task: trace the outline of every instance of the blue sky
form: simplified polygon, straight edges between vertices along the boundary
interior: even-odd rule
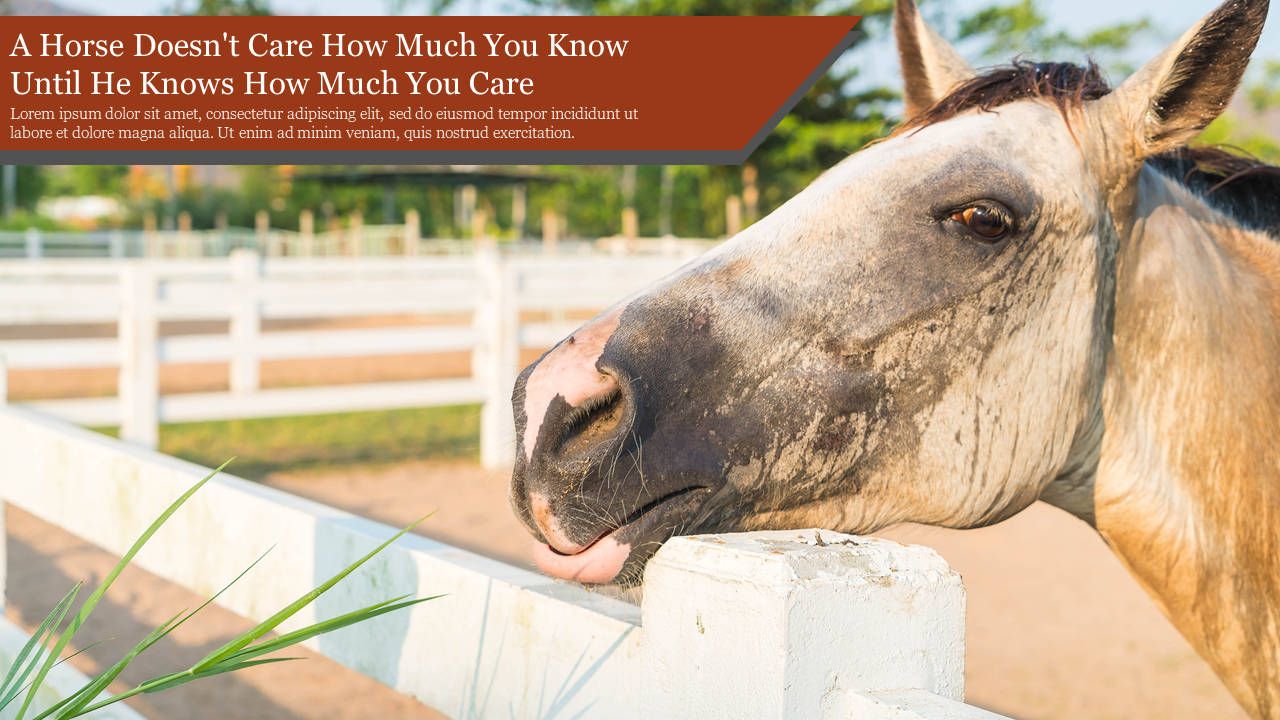
[[[1145,60],[1211,10],[1215,3],[1211,0],[1040,0],[1040,6],[1046,10],[1052,25],[1079,33],[1118,22],[1147,17],[1153,20],[1160,32],[1160,40],[1135,52],[1134,59]],[[383,15],[387,6],[380,0],[272,0],[272,8],[295,13],[330,15]],[[846,60],[861,67],[864,80],[870,84],[897,84],[896,61],[890,44],[880,41]],[[157,14],[173,0],[57,0],[63,4],[103,14]],[[449,14],[498,14],[517,11],[525,5],[519,0],[457,0]],[[1254,58],[1280,59],[1280,11],[1274,11]],[[943,13],[955,18],[991,4],[993,0],[942,0]],[[1013,0],[997,0],[1003,4]],[[966,52],[974,49],[961,47]]]

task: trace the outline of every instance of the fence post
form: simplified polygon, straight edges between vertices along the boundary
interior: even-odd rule
[[[231,391],[235,393],[252,393],[260,388],[260,372],[258,355],[258,341],[261,323],[261,306],[259,281],[262,271],[261,256],[256,252],[242,249],[233,251],[230,255],[231,270],[233,282],[234,307],[230,325],[232,348],[229,373]]]
[[[34,260],[42,259],[43,255],[43,241],[41,233],[39,229],[33,227],[27,229],[25,236],[25,252],[27,259]]]
[[[638,252],[639,246],[638,242],[639,234],[638,214],[634,207],[628,207],[623,209],[622,214],[622,229],[628,249],[628,253],[634,253]]]
[[[268,251],[266,247],[270,230],[270,216],[268,211],[264,209],[255,212],[255,251],[265,254]]]
[[[499,468],[511,465],[515,431],[512,412],[511,399],[519,364],[518,270],[513,261],[503,259],[493,245],[477,249],[477,271],[480,293],[473,321],[477,342],[473,357],[473,376],[485,390],[481,414],[480,445],[481,465],[486,468]]]
[[[513,186],[512,205],[512,225],[516,241],[521,241],[525,239],[525,229],[527,210],[527,192],[525,183],[521,183]]]
[[[144,214],[143,221],[144,257],[162,257],[164,254],[159,235],[157,231],[157,219],[154,211],[147,210]]]
[[[144,262],[132,262],[123,267],[121,273],[121,304],[118,328],[118,338],[121,354],[118,394],[121,416],[120,436],[123,440],[154,450],[158,444],[159,365],[158,350],[158,323],[156,311],[158,283],[154,269]]]
[[[642,618],[644,632],[641,662],[642,720],[681,717],[701,719],[818,720],[899,716],[862,712],[877,692],[922,690],[956,702],[963,699],[965,594],[960,577],[931,548],[815,530],[797,530],[683,537],[667,541],[646,568]]]
[[[414,256],[418,255],[420,234],[420,217],[419,212],[415,209],[408,209],[405,214],[405,237],[404,241],[403,254],[407,256]]]
[[[550,255],[556,254],[558,242],[558,220],[554,209],[548,206],[544,206],[542,210],[542,221],[541,219],[543,249],[544,253]]]
[[[742,202],[738,195],[731,195],[726,200],[726,237],[733,237],[740,233],[742,229]]]
[[[349,225],[350,243],[348,250],[348,254],[355,257],[361,257],[364,253],[363,226],[363,220],[361,211],[356,210],[351,213]]]
[[[300,212],[299,221],[299,232],[301,240],[301,255],[305,257],[311,257],[314,253],[314,213],[309,209],[304,209]]]

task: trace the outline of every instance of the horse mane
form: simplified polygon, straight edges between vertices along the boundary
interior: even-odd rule
[[[1147,159],[1147,165],[1190,190],[1209,205],[1250,229],[1262,231],[1280,242],[1280,169],[1251,156],[1234,153],[1218,146],[1184,146]],[[1019,59],[1008,65],[994,68],[961,84],[931,107],[902,123],[888,137],[893,137],[953,118],[973,108],[987,113],[1002,105],[1027,99],[1046,102],[1056,107],[1071,129],[1069,111],[1112,92],[1097,65],[1091,60],[1084,66],[1068,63],[1037,63]]]

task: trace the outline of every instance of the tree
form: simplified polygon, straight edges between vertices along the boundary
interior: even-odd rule
[[[1078,36],[1060,28],[1050,28],[1048,19],[1035,0],[1020,0],[1012,4],[988,6],[959,21],[958,39],[980,38],[986,42],[981,56],[986,60],[1004,61],[1015,55],[1027,54],[1046,59],[1060,59],[1065,50],[1079,56],[1093,56],[1102,66],[1126,75],[1135,69],[1124,56],[1135,40],[1154,35],[1155,29],[1149,18],[1119,23]]]
[[[267,16],[272,14],[267,0],[195,0],[193,5],[188,6],[187,0],[177,0],[171,10],[171,14],[175,15],[198,16]]]
[[[1264,62],[1260,69],[1260,76],[1257,80],[1246,85],[1245,94],[1252,108],[1257,112],[1262,113],[1273,109],[1280,108],[1280,61],[1272,59]]]
[[[761,192],[761,214],[766,214],[804,187],[821,172],[887,131],[888,109],[898,94],[884,87],[855,92],[850,90],[860,71],[847,67],[827,72],[749,158],[749,163],[757,168]],[[865,32],[853,48],[884,34],[892,14],[894,0],[647,0],[531,0],[537,6],[569,10],[583,15],[735,15],[793,16],[798,15],[863,16],[858,28]],[[673,216],[676,234],[714,236],[722,233],[725,199],[742,191],[741,167],[681,168],[675,181]],[[640,206],[648,195],[659,196],[658,187],[646,188],[645,177],[658,184],[662,173],[656,169],[641,173]],[[650,220],[642,213],[642,233],[657,232],[657,217]],[[695,193],[683,192],[691,180],[696,184]]]

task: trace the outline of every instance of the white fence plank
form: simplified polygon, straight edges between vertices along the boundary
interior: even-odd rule
[[[126,267],[121,277],[121,296],[118,329],[121,360],[118,385],[120,416],[120,438],[146,448],[155,448],[158,444],[159,357],[157,348],[158,334],[158,320],[156,315],[157,279],[153,269],[144,264],[136,264]]]
[[[157,419],[163,423],[191,422],[385,410],[481,403],[486,398],[482,387],[469,378],[456,379],[369,383],[315,387],[275,388],[244,394],[222,392],[177,394],[162,396],[157,403]],[[106,427],[120,424],[122,417],[121,402],[114,397],[28,401],[19,405],[77,424],[92,427]]]
[[[415,535],[403,538],[286,624],[285,630],[403,594],[444,597],[354,628],[320,636],[313,644],[319,651],[451,716],[470,720],[555,718],[637,719],[640,705],[638,610],[632,606]],[[392,528],[231,476],[216,477],[165,525],[137,557],[137,565],[208,598],[273,545],[267,559],[218,599],[221,605],[252,620],[263,620],[393,534]],[[141,449],[25,411],[0,408],[0,497],[111,552],[121,554],[154,517],[207,472],[204,468]]]
[[[271,360],[360,357],[469,351],[474,345],[475,330],[469,326],[410,326],[404,327],[303,331],[263,332],[249,348],[259,360]],[[16,369],[46,369],[111,367],[120,365],[121,352],[119,342],[114,338],[69,339],[0,341],[0,350],[9,360],[10,367]],[[156,346],[161,363],[202,363],[225,362],[231,358],[232,340],[225,334],[199,334],[160,338]],[[529,337],[536,347],[538,342],[554,343],[573,330],[577,325],[560,324],[555,326],[525,326],[526,330],[542,328]],[[567,327],[567,331],[558,336],[554,334]]]
[[[231,300],[233,304],[230,321],[229,334],[231,349],[229,380],[231,391],[236,394],[246,394],[256,392],[260,386],[260,372],[259,357],[255,351],[258,344],[262,318],[260,290],[261,260],[258,254],[243,250],[235,250],[229,255],[232,268],[232,285]]]

